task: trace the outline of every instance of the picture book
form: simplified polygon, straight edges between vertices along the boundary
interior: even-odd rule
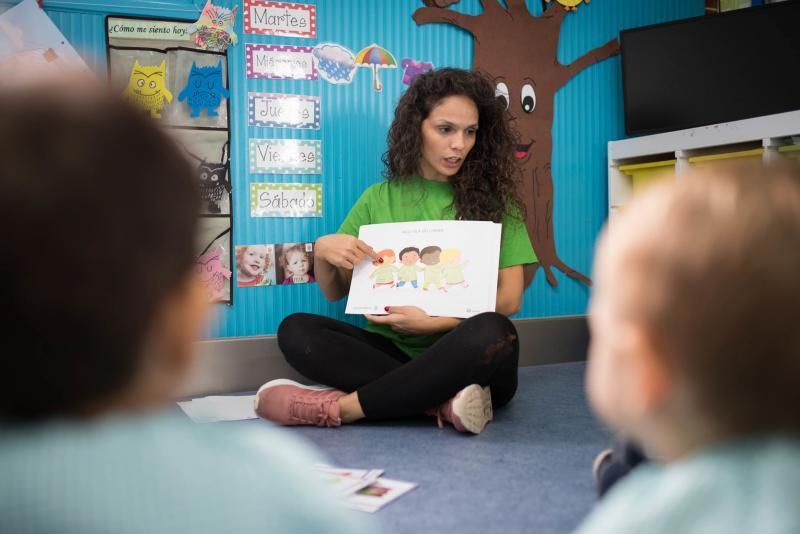
[[[355,266],[346,309],[347,314],[386,314],[385,308],[393,306],[417,306],[429,315],[465,318],[495,309],[501,232],[501,224],[479,221],[420,221],[414,222],[365,225],[360,228],[359,238],[375,250],[380,259],[366,258]]]

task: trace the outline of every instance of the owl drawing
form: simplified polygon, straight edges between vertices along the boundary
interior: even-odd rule
[[[161,112],[165,104],[164,101],[170,102],[174,99],[172,93],[166,88],[166,69],[165,60],[156,66],[143,66],[136,60],[132,69],[128,85],[122,95],[137,106],[150,112],[152,118],[161,118]]]
[[[200,115],[202,109],[205,108],[206,114],[210,117],[218,115],[217,110],[221,103],[223,98],[229,98],[229,91],[223,86],[222,65],[221,59],[216,66],[199,67],[193,62],[187,83],[178,96],[180,102],[186,100],[191,110],[190,117],[195,118]]]
[[[207,203],[207,209],[209,213],[221,213],[220,202],[224,195],[231,192],[231,186],[229,172],[229,165],[227,153],[227,142],[223,149],[223,161],[219,163],[209,162],[202,161],[198,166],[198,172],[200,187],[200,191],[202,200]]]
[[[196,271],[200,278],[201,282],[205,288],[210,302],[217,302],[226,300],[226,296],[223,290],[225,280],[230,280],[232,274],[230,270],[226,269],[221,260],[221,247],[216,247],[197,258],[195,262]]]

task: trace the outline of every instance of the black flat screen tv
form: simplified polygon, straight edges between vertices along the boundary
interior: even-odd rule
[[[652,134],[732,121],[800,109],[800,0],[784,2],[623,31],[620,38],[625,122],[628,135]]]

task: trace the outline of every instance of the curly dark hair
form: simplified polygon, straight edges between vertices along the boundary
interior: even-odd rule
[[[383,158],[387,180],[402,180],[417,173],[422,155],[421,123],[443,98],[459,95],[469,97],[478,107],[479,121],[475,144],[457,174],[450,178],[454,191],[454,205],[457,218],[465,220],[489,220],[499,223],[506,214],[520,218],[524,217],[524,208],[519,191],[520,169],[514,158],[516,136],[507,119],[504,105],[496,98],[493,84],[480,73],[452,68],[442,68],[419,75],[398,102],[394,119],[387,136],[388,148]]]

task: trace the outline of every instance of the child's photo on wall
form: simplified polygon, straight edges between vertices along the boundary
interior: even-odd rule
[[[276,284],[276,270],[275,251],[273,245],[269,244],[261,244],[259,245],[244,245],[236,247],[236,259],[237,281],[238,287],[248,287],[274,285]]]
[[[314,271],[314,260],[313,243],[287,243],[275,245],[275,256],[277,260],[276,272],[278,283],[285,284],[301,284],[315,282]]]

